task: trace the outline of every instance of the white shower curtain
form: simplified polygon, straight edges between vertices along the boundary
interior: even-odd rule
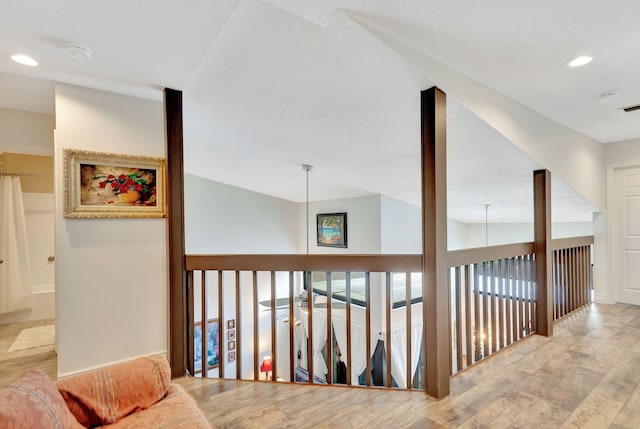
[[[362,326],[352,323],[351,330],[351,350],[352,354],[351,361],[351,368],[347,368],[351,373],[351,381],[352,385],[358,385],[358,376],[365,370],[367,361],[366,352],[366,329]],[[346,362],[347,340],[346,320],[339,317],[332,317],[337,342],[343,356],[343,361]],[[376,347],[371,347],[371,356],[374,352]]]
[[[0,176],[0,260],[3,260],[0,264],[0,314],[8,313],[30,308],[32,292],[30,274],[30,268],[27,235],[25,216],[20,180],[18,177]]]
[[[328,371],[327,365],[322,353],[322,349],[326,343],[327,339],[327,318],[326,313],[318,311],[313,311],[313,345],[313,375],[322,379],[326,379],[326,375]],[[302,324],[308,337],[309,332],[308,321],[308,314],[305,314],[302,319]]]
[[[407,370],[406,365],[407,359],[406,355],[407,349],[407,335],[406,326],[404,325],[391,330],[391,352],[392,374],[397,383],[400,388],[407,388],[406,374]],[[411,375],[414,376],[417,368],[422,344],[422,321],[413,321],[411,328]]]

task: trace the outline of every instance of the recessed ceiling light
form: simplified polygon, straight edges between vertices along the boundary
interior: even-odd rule
[[[27,55],[21,54],[11,55],[11,59],[16,62],[23,65],[30,66],[37,66],[38,62],[34,60],[34,59]]]
[[[586,55],[583,55],[576,57],[567,62],[567,66],[573,68],[583,66],[590,63],[593,59],[593,57]]]

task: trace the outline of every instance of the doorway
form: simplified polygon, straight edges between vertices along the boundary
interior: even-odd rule
[[[613,280],[616,287],[616,301],[624,304],[640,305],[640,167],[615,169],[615,185],[613,221],[613,247],[614,251],[613,272]]]
[[[26,362],[31,361],[54,377],[56,376],[55,332],[55,266],[53,164],[53,156],[0,152],[0,194],[1,200],[0,225],[0,309],[0,365],[3,375],[0,384],[5,384],[20,374],[12,374],[11,368],[15,367],[22,371]]]

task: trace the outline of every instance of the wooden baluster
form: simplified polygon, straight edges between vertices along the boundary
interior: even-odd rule
[[[242,325],[241,302],[240,272],[236,270],[235,274],[236,286],[235,294],[236,292],[236,318],[235,329],[236,333],[235,337],[236,349],[236,379],[242,379]]]
[[[472,348],[471,315],[472,310],[471,291],[471,265],[466,265],[465,268],[465,330],[466,352],[466,365],[467,367],[471,365],[473,361]]]
[[[254,380],[258,381],[260,373],[259,370],[259,315],[258,304],[259,302],[257,282],[257,272],[253,270],[252,275],[253,305],[253,341],[254,373]]]
[[[327,359],[328,360],[327,365],[328,370],[327,375],[327,383],[332,385],[333,381],[333,373],[332,369],[333,363],[333,342],[332,319],[332,301],[331,272],[326,272],[327,315],[327,341],[326,345]]]
[[[296,365],[295,346],[295,337],[294,332],[296,321],[294,311],[294,307],[295,303],[294,298],[294,272],[289,270],[289,295],[288,299],[289,303],[289,342],[290,346],[289,349],[289,373],[290,381],[293,382],[295,381],[295,369]]]
[[[308,308],[308,336],[307,347],[307,362],[309,377],[308,384],[313,384],[314,365],[313,364],[313,318],[313,290],[312,282],[311,273],[312,272],[308,271],[305,273],[306,277]]]
[[[490,354],[489,345],[489,297],[491,289],[491,283],[492,285],[490,274],[491,271],[490,266],[490,262],[486,262],[483,264],[484,274],[484,278],[482,291],[483,291],[483,351],[483,358]]]
[[[194,273],[191,269],[186,272],[186,282],[187,288],[186,293],[187,297],[186,301],[187,309],[187,368],[191,376],[195,376],[195,337],[194,333],[195,329],[195,313],[194,308],[195,306],[194,301],[195,297],[194,288]],[[173,362],[172,364],[172,373],[173,371]],[[182,356],[182,353],[177,354]],[[171,354],[173,357],[174,353]]]
[[[498,329],[496,333],[498,336],[498,348],[504,348],[505,333],[504,322],[504,279],[504,259],[500,259],[498,262],[498,272],[501,274],[498,278],[498,294],[497,298],[498,302]]]
[[[346,353],[347,381],[347,385],[352,385],[352,379],[351,375],[352,371],[352,352],[351,329],[351,273],[346,271],[345,276],[345,283],[346,305],[346,323],[347,349]]]
[[[479,361],[482,357],[481,354],[481,350],[482,332],[480,320],[481,312],[481,301],[480,296],[479,285],[480,281],[479,264],[474,264],[474,273],[475,277],[474,288],[474,311],[475,337],[475,345],[474,343],[475,351],[475,362]]]
[[[271,271],[271,295],[270,299],[271,311],[271,356],[272,362],[271,381],[275,381],[277,378],[277,338],[276,331],[277,333],[276,318],[277,314],[276,305],[276,284],[275,271]]]
[[[366,334],[366,386],[372,386],[371,361],[371,311],[370,288],[370,273],[365,271],[365,304],[366,306],[365,310],[366,328],[365,326]]]
[[[513,321],[513,304],[514,300],[513,285],[513,258],[509,258],[505,260],[505,270],[506,274],[505,283],[505,297],[506,317],[505,321],[506,337],[506,345],[512,344],[513,340],[513,330],[514,326]]]
[[[530,278],[531,266],[533,262],[530,255],[526,255],[524,261],[524,289],[525,305],[524,309],[525,311],[524,326],[525,334],[528,335],[531,333],[531,306],[532,298],[530,286]]]
[[[201,345],[201,362],[202,360],[201,369],[201,377],[206,378],[208,374],[208,331],[207,333],[208,325],[208,313],[207,309],[208,305],[206,281],[206,271],[202,269],[201,274]],[[220,359],[219,355],[218,359]]]
[[[411,303],[411,278],[410,273],[405,273],[405,302],[406,310],[405,314],[406,318],[405,322],[406,326],[406,334],[407,338],[406,343],[406,374],[407,384],[406,382],[407,389],[412,389],[412,379],[411,375],[412,371],[412,352],[411,337],[412,329],[411,310],[412,312]]]
[[[224,324],[224,310],[223,275],[223,271],[218,269],[218,314],[219,318],[218,335],[219,355],[218,359],[219,365],[219,378],[225,378],[225,374],[224,370],[225,364],[225,359],[223,359],[224,354],[224,340],[222,336]],[[201,334],[206,335],[206,320]],[[203,350],[203,363],[206,358],[206,352]],[[203,370],[204,368],[204,362],[203,364]]]
[[[456,328],[455,336],[456,340],[456,359],[457,365],[456,372],[461,370],[463,365],[462,352],[462,318],[463,314],[462,307],[462,293],[461,284],[462,280],[461,273],[461,267],[457,266],[455,269],[455,292],[456,298],[455,307],[456,322],[455,326]]]
[[[392,385],[392,373],[391,350],[391,318],[393,301],[392,292],[392,275],[390,272],[386,272],[385,279],[386,279],[385,292],[386,297],[385,304],[385,327],[386,331],[385,335],[386,361],[386,386],[390,388]]]

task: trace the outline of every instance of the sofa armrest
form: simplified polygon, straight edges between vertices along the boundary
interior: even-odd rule
[[[145,410],[132,414],[113,425],[105,426],[105,428],[114,429],[166,428],[177,429],[211,429],[212,427],[196,401],[180,386],[176,384],[172,384],[169,389],[167,395],[162,400]]]
[[[151,356],[136,359],[63,379],[56,382],[57,387],[71,412],[82,425],[89,427],[114,423],[123,417],[137,411],[145,409],[156,403],[166,395],[171,381],[169,363],[161,356]]]

